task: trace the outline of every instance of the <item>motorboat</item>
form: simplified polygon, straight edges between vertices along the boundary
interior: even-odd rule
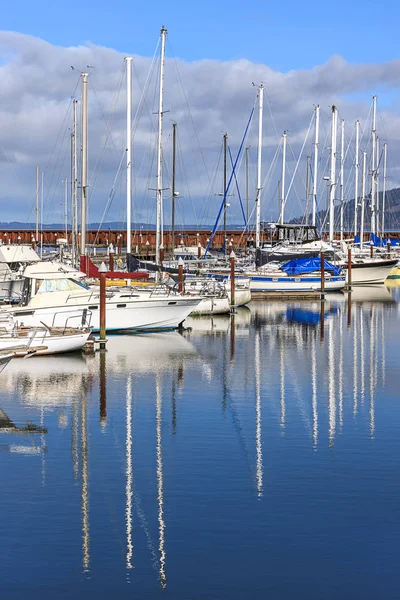
[[[37,263],[26,267],[23,274],[24,282],[21,305],[4,307],[18,322],[20,326],[39,326],[43,323],[50,327],[75,327],[81,324],[83,309],[91,314],[91,326],[94,331],[100,331],[100,291],[98,287],[89,287],[83,280],[85,274],[67,265],[50,261]],[[133,288],[109,288],[106,292],[106,331],[147,331],[176,329],[197,306],[202,298],[198,296],[183,296],[169,286],[159,286],[152,290],[143,290],[139,292]]]
[[[66,326],[62,327],[48,327],[43,323],[39,326],[28,327],[24,326],[20,326],[12,315],[6,313],[0,315],[0,351],[12,351],[16,357],[38,355],[45,355],[72,352],[82,350],[88,339],[91,333],[91,328],[87,326],[76,328]]]

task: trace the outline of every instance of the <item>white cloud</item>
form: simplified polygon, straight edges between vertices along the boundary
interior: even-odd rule
[[[264,65],[241,59],[227,62],[204,60],[190,63],[167,58],[165,80],[164,124],[164,187],[170,187],[171,155],[171,121],[179,123],[178,185],[181,195],[178,213],[184,224],[200,221],[199,225],[214,222],[220,200],[216,195],[222,189],[222,162],[217,166],[224,131],[228,132],[232,153],[235,157],[255,96],[253,83],[265,82],[268,100],[265,107],[263,172],[267,173],[281,133],[286,128],[290,145],[288,171],[292,172],[312,115],[314,104],[320,104],[322,112],[321,149],[328,146],[330,106],[335,103],[347,124],[347,143],[353,133],[356,117],[365,127],[373,92],[377,91],[384,101],[379,116],[378,133],[389,145],[390,165],[396,164],[400,155],[400,118],[391,106],[391,97],[396,94],[400,77],[400,60],[379,64],[350,64],[338,56],[333,56],[327,63],[311,69],[279,73]],[[122,77],[123,55],[112,49],[91,45],[66,48],[55,46],[37,38],[12,32],[0,32],[0,165],[2,220],[34,220],[35,166],[39,165],[44,172],[45,222],[62,220],[63,179],[70,176],[70,158],[69,139],[72,122],[71,97],[79,95],[79,73],[90,65],[89,88],[89,179],[91,186],[90,220],[99,220],[112,187],[125,146],[125,82]],[[136,215],[139,220],[155,221],[154,192],[147,189],[156,187],[155,154],[158,101],[158,66],[154,65],[147,94],[136,123],[134,146]],[[301,212],[300,199],[304,198],[305,156],[312,152],[312,131],[288,203],[288,213],[293,216]],[[149,57],[134,57],[134,108],[135,112],[152,63]],[[276,205],[276,185],[281,173],[279,162],[265,191],[263,218],[273,218]],[[115,186],[115,198],[107,220],[124,219],[124,174],[122,170]],[[251,201],[255,195],[255,169],[257,138],[257,120],[256,115],[247,142],[251,147]],[[237,196],[231,199],[230,222],[241,222]],[[346,173],[348,197],[352,195],[351,169],[354,150],[350,149]],[[393,167],[390,173],[390,187],[400,185],[400,173]],[[169,222],[169,192],[166,191],[165,222]],[[243,163],[238,177],[244,194]],[[362,144],[367,147],[369,134],[367,130]]]

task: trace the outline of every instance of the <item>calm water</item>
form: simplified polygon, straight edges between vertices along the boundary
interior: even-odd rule
[[[337,295],[325,303],[323,331],[318,303],[255,303],[235,316],[192,319],[190,332],[159,335],[111,337],[106,355],[14,359],[0,375],[0,426],[1,512],[0,583],[1,599],[107,598],[224,599],[261,598],[354,599],[399,598],[400,468],[399,292],[381,287],[353,292],[350,318],[344,297]],[[17,431],[29,422],[39,427],[37,432]]]

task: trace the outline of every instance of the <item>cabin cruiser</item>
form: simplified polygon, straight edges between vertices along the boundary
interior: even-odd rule
[[[298,258],[309,258],[319,256],[323,251],[327,260],[333,260],[334,256],[334,250],[332,246],[321,239],[316,227],[311,225],[287,224],[270,224],[269,231],[264,225],[264,232],[270,235],[270,241],[265,242],[262,248],[256,249],[256,268],[261,267],[266,264],[272,262],[284,262]]]
[[[22,273],[25,267],[30,264],[33,264],[41,260],[39,256],[31,246],[6,244],[0,244],[0,299],[5,299],[15,301],[20,301],[22,294],[23,283]]]
[[[90,287],[83,282],[85,274],[65,264],[53,262],[40,262],[26,267],[23,273],[24,281],[21,304],[2,308],[11,313],[21,326],[37,326],[44,323],[51,327],[73,327],[81,323],[83,309],[91,314],[91,326],[95,332],[100,330],[100,291],[98,287]],[[106,331],[146,331],[176,329],[197,306],[202,298],[198,296],[184,297],[171,288],[164,286],[147,291],[138,291],[133,288],[114,288],[106,290]]]

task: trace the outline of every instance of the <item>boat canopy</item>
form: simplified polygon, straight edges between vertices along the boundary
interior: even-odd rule
[[[310,257],[308,258],[302,258],[291,260],[283,264],[280,268],[288,275],[298,275],[322,270],[321,269],[321,257]],[[324,265],[325,271],[330,272],[336,276],[341,274],[341,269],[324,259]]]
[[[38,254],[33,250],[31,246],[16,245],[12,245],[0,244],[0,262],[9,264],[20,263],[32,263],[37,262],[41,260]]]

